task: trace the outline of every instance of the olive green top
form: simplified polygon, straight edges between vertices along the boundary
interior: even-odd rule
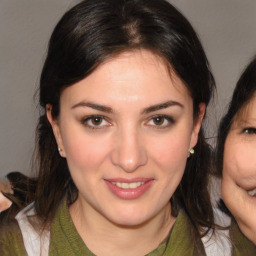
[[[148,254],[147,256],[159,256],[163,255],[174,256],[180,255],[185,256],[198,256],[196,255],[205,256],[203,245],[195,230],[192,226],[188,218],[184,212],[180,211],[174,226],[168,239],[164,242],[160,244],[158,248]],[[79,255],[94,256],[94,254],[88,249],[83,241],[79,235],[72,221],[68,211],[65,206],[61,206],[53,222],[51,232],[49,255],[67,255],[72,256]]]
[[[49,253],[50,256],[74,256],[81,255],[90,256],[94,255],[87,247],[78,233],[71,219],[66,203],[62,203],[51,225]],[[167,240],[163,242],[153,251],[148,254],[148,256],[158,256],[162,255],[169,256],[206,256],[203,244],[197,232],[191,223],[187,215],[181,210],[178,215],[175,223]],[[23,242],[22,236],[17,222],[12,223],[1,227],[0,232],[0,256],[23,256],[27,255]],[[238,227],[234,224],[231,229],[230,234],[233,244],[232,256],[251,256],[256,255],[256,248],[251,242],[242,235]]]
[[[230,230],[230,238],[232,242],[233,247],[232,248],[232,256],[255,256],[256,254],[256,246],[245,237],[241,232],[238,226],[235,222],[232,222]]]

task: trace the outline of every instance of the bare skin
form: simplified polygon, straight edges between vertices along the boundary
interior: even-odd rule
[[[7,210],[11,205],[12,204],[10,200],[9,200],[4,196],[2,192],[7,193],[12,193],[12,191],[10,183],[7,181],[0,181],[0,212]]]
[[[85,243],[92,252],[97,255],[112,256],[120,255],[129,256],[145,255],[154,250],[168,235],[176,220],[171,214],[170,200],[182,178],[187,160],[189,149],[196,145],[198,136],[205,110],[205,104],[201,103],[199,117],[194,120],[193,111],[193,101],[186,87],[179,77],[167,66],[160,57],[146,50],[123,53],[98,67],[92,74],[79,82],[67,88],[62,92],[60,102],[60,115],[57,121],[51,117],[51,105],[47,106],[47,115],[53,129],[60,151],[60,155],[67,159],[71,175],[79,191],[78,199],[69,209],[71,217],[78,232]]]
[[[235,218],[242,232],[256,245],[256,164],[256,98],[254,95],[250,101],[236,116],[226,140],[224,151],[223,170],[222,193],[223,198],[225,203]]]

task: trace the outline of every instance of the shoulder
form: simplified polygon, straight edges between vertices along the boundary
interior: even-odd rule
[[[27,255],[26,251],[24,247],[22,235],[18,223],[14,218],[13,220],[9,220],[8,223],[1,223],[0,234],[0,254],[1,256],[14,255],[18,255],[16,256],[23,255]]]
[[[232,250],[232,246],[229,235],[229,227],[231,223],[231,218],[219,209],[218,202],[221,197],[221,179],[214,176],[210,176],[208,188],[210,195],[211,203],[213,208],[214,220],[215,224],[216,224],[214,233],[211,229],[206,236],[202,237],[202,241],[206,250],[206,254],[211,256],[216,255],[216,256],[221,255],[227,255],[227,256],[231,255]]]
[[[222,255],[231,256],[232,250],[232,244],[230,240],[229,234],[229,230],[227,229],[216,229],[214,233],[210,230],[203,238],[202,236],[202,240],[206,253],[206,255],[217,256]]]
[[[20,228],[23,240],[24,246],[29,256],[30,255],[48,255],[48,251],[50,234],[49,230],[45,229],[42,228],[41,222],[37,215],[35,213],[34,204],[32,203],[25,208],[16,215],[16,219]]]
[[[236,222],[234,221],[233,220],[230,229],[230,238],[232,242],[233,247],[233,251],[234,255],[256,255],[256,246],[245,236],[243,234],[240,230]]]
[[[1,227],[0,236],[0,256],[11,255],[20,256],[27,255],[31,256],[38,255],[48,255],[49,236],[49,232],[45,231],[41,231],[40,224],[37,217],[36,217],[33,204],[30,204],[18,213],[15,218],[6,222],[2,223]]]
[[[176,221],[171,231],[169,238],[168,244],[166,249],[166,253],[164,255],[195,255],[206,256],[205,252],[202,241],[201,242],[200,236],[197,230],[191,222],[191,221],[186,212],[181,209],[180,209],[177,216]]]

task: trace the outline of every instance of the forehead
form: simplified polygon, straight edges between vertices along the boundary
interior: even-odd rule
[[[120,101],[135,102],[139,100],[154,100],[158,103],[157,101],[170,100],[170,97],[174,97],[177,100],[184,102],[191,98],[189,93],[185,85],[163,58],[147,50],[136,50],[122,53],[109,59],[98,67],[87,77],[75,84],[63,90],[61,97],[66,100],[75,101],[83,100],[84,96],[87,100],[96,99],[100,99],[101,103],[112,101],[112,103]]]
[[[254,93],[249,101],[243,106],[242,107],[235,116],[233,123],[233,126],[238,126],[242,124],[248,123],[252,121],[256,122],[256,93]]]

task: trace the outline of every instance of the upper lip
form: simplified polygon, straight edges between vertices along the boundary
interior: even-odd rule
[[[137,178],[133,178],[129,179],[125,178],[119,178],[103,179],[109,182],[113,182],[126,183],[143,182],[144,182],[144,183],[155,179],[152,178],[138,177]]]

